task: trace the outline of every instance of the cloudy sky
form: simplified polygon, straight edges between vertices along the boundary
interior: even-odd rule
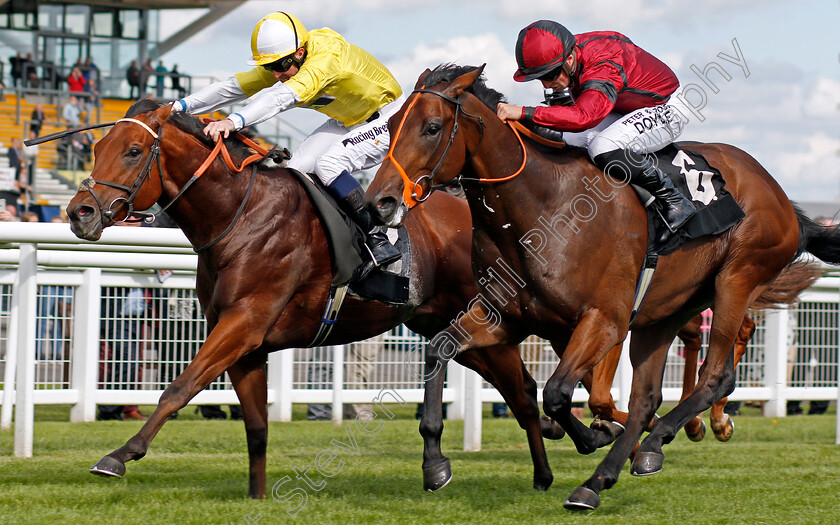
[[[407,91],[423,70],[445,62],[477,65],[486,62],[488,85],[504,93],[512,104],[533,105],[542,99],[542,87],[536,82],[520,84],[511,80],[515,65],[513,49],[517,33],[532,21],[544,18],[564,23],[573,33],[608,29],[624,33],[637,44],[664,60],[677,74],[689,100],[701,109],[682,139],[729,143],[744,149],[758,159],[781,184],[792,200],[840,202],[840,43],[836,37],[840,8],[834,0],[710,0],[694,3],[677,0],[591,0],[587,2],[561,2],[554,0],[251,0],[161,58],[166,64],[177,63],[183,72],[222,78],[247,69],[250,34],[257,20],[278,8],[297,15],[308,28],[330,27],[383,62]],[[281,115],[283,130],[297,140],[303,137],[296,130],[309,132],[323,120],[314,110],[295,109]],[[163,36],[200,13],[194,12],[163,14]],[[717,92],[693,71],[706,71]],[[716,64],[727,74],[707,68]]]

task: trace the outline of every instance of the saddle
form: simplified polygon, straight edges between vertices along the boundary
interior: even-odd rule
[[[403,253],[401,259],[385,267],[376,268],[363,280],[357,280],[358,269],[365,261],[368,252],[364,247],[365,232],[342,210],[326,188],[317,177],[311,177],[293,169],[289,169],[301,182],[310,198],[326,234],[333,264],[333,274],[332,289],[349,285],[349,291],[360,298],[404,305],[409,299],[409,278],[411,255],[409,235],[404,226],[396,230],[388,229],[389,240]]]

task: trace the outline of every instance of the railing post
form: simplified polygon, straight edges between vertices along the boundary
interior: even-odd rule
[[[14,278],[8,324],[6,359],[4,377],[4,387],[2,407],[0,411],[0,430],[7,430],[11,429],[15,390],[15,379],[17,364],[18,326],[20,315],[20,302],[19,300],[20,294],[16,291],[20,289],[20,272],[17,271]]]
[[[474,371],[465,369],[466,373],[464,384],[465,399],[464,406],[464,424],[463,447],[463,451],[480,451],[482,439],[482,402],[481,398],[482,384],[482,377]]]
[[[269,386],[275,393],[275,402],[268,406],[268,421],[292,421],[292,392],[294,357],[295,349],[290,348],[285,350],[270,353],[268,361],[268,380]]]
[[[344,353],[347,345],[337,345],[331,347],[333,354],[333,390],[332,413],[332,421],[335,426],[340,426],[342,422],[343,414]]]
[[[96,411],[96,389],[98,376],[99,340],[101,308],[101,268],[88,268],[82,272],[82,283],[77,289],[74,300],[73,338],[71,354],[72,370],[71,387],[78,392],[78,402],[71,407],[70,416],[71,422],[88,422],[95,421]]]
[[[633,374],[632,365],[629,358],[631,333],[628,334],[623,343],[617,372],[618,380],[618,390],[615,396],[616,402],[616,406],[619,411],[628,412],[629,406],[629,399],[631,390]]]
[[[20,289],[13,292],[20,297],[19,326],[17,351],[18,353],[15,412],[14,453],[16,457],[33,457],[34,415],[35,348],[36,328],[37,280],[37,245],[23,242],[20,246],[20,262],[18,270],[20,277]]]
[[[770,389],[770,399],[764,404],[763,415],[767,417],[782,417],[786,416],[787,361],[788,355],[789,327],[789,310],[766,310],[765,315],[765,385]]]
[[[455,392],[455,399],[447,408],[447,418],[450,420],[464,420],[465,416],[465,385],[467,368],[458,364],[454,360],[450,360],[447,364],[446,375],[446,381],[448,388]]]

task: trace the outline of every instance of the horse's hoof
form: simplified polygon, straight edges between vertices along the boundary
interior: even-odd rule
[[[597,508],[600,503],[600,497],[596,492],[584,486],[580,486],[565,500],[563,504],[566,509],[571,510],[592,510]]]
[[[724,442],[728,441],[732,436],[734,432],[734,422],[728,414],[726,414],[726,421],[723,426],[721,432],[715,432],[715,436],[718,441]]]
[[[452,473],[449,459],[447,457],[443,462],[435,466],[423,468],[424,490],[430,492],[434,492],[446,486],[451,481]]]
[[[637,451],[631,467],[631,475],[636,476],[643,476],[655,474],[662,470],[664,461],[664,453],[656,452]]]
[[[549,417],[545,415],[543,415],[540,420],[541,432],[542,436],[546,439],[553,440],[557,440],[562,439],[565,435],[565,431],[559,424]]]
[[[542,479],[537,479],[535,476],[533,487],[535,490],[542,491],[547,491],[553,483],[553,475],[549,474],[546,478]]]
[[[595,445],[599,448],[611,444],[620,436],[624,433],[625,427],[621,424],[617,422],[598,419],[595,419],[590,426],[591,429],[602,434],[605,439]]]
[[[105,456],[96,464],[90,469],[90,473],[93,474],[105,477],[110,477],[121,478],[125,473],[125,464],[122,462],[110,456]]]
[[[698,442],[704,439],[706,432],[706,427],[705,422],[701,420],[697,432],[689,432],[688,427],[686,427],[686,434],[689,439],[694,442]]]

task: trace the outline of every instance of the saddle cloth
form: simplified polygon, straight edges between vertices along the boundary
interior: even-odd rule
[[[379,268],[370,273],[364,281],[357,281],[355,271],[368,257],[364,244],[365,234],[357,224],[344,213],[317,177],[311,177],[293,169],[289,169],[302,183],[314,207],[326,234],[333,264],[333,287],[338,287],[349,283],[349,291],[362,298],[404,305],[409,299],[409,275],[411,264],[411,253],[409,236],[404,226],[396,230],[388,229],[389,240],[403,253],[401,259],[384,268]]]
[[[647,208],[649,238],[648,243],[648,253],[663,255],[672,252],[689,240],[709,235],[716,235],[724,232],[742,220],[745,214],[735,199],[725,188],[725,182],[719,170],[711,166],[702,155],[689,149],[684,145],[671,144],[656,153],[658,165],[671,179],[675,187],[693,203],[697,211],[682,228],[660,245],[657,241],[660,233],[666,228],[655,208],[659,204],[655,202]]]

